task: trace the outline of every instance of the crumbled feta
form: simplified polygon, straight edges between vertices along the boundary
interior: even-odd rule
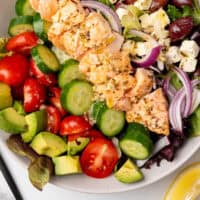
[[[188,72],[194,72],[196,70],[197,60],[197,59],[190,57],[183,57],[181,60],[180,64],[179,65],[179,66],[183,71]]]
[[[150,16],[151,20],[149,21],[153,22],[154,26],[154,27],[159,26],[161,28],[165,28],[170,22],[170,20],[167,14],[164,10],[164,9],[161,8],[155,12],[153,12]]]
[[[184,55],[192,58],[196,58],[198,56],[200,48],[199,47],[197,43],[193,40],[184,40],[181,45],[180,50],[180,52]]]
[[[181,60],[181,56],[179,50],[180,49],[176,46],[173,46],[169,47],[169,48],[166,54],[166,60],[168,64],[171,64],[179,62]]]
[[[124,15],[128,15],[128,11],[129,12],[127,9],[119,7],[120,8],[117,8],[116,12],[120,20],[121,20]]]
[[[149,14],[145,14],[141,16],[140,17],[139,19],[141,23],[141,27],[144,29],[150,27],[152,25],[151,20],[149,16]]]
[[[137,42],[136,44],[135,53],[139,56],[143,56],[149,53],[149,52],[152,48],[152,44],[149,42]]]
[[[134,4],[134,6],[141,10],[148,10],[150,8],[152,1],[153,0],[137,0]]]

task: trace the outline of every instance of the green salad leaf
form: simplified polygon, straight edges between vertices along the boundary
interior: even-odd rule
[[[190,132],[191,136],[199,136],[200,134],[200,106],[198,106],[198,107],[189,118],[188,123],[189,121],[189,126],[188,131]]]
[[[115,8],[113,4],[108,0],[98,0],[99,2],[104,4],[108,6],[113,9]]]

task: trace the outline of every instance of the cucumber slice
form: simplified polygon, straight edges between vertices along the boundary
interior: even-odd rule
[[[8,30],[8,33],[12,36],[18,35],[19,34],[23,32],[31,32],[33,31],[33,27],[32,23],[33,21],[33,17],[31,16],[20,16],[16,18],[13,18],[10,22]]]
[[[93,93],[92,85],[86,81],[74,80],[69,83],[66,84],[61,93],[61,102],[64,108],[72,114],[77,115],[81,115],[88,111],[92,103]]]
[[[58,71],[60,67],[59,61],[58,60],[54,53],[48,48],[45,46],[40,44],[36,46],[31,50],[31,54],[36,64],[42,72],[47,73],[52,73]]]
[[[116,179],[120,181],[120,182],[127,183],[133,183],[139,181],[143,179],[143,175],[136,165],[129,159],[128,159],[114,175]]]
[[[127,129],[124,135],[120,141],[120,147],[123,152],[128,156],[132,157],[132,158],[140,160],[145,159],[151,154],[153,147],[153,143],[149,136],[148,130],[142,125],[140,124],[134,123],[130,123],[132,124],[129,124]]]
[[[30,16],[34,16],[36,13],[31,6],[29,2],[29,0],[17,0],[15,6],[15,10],[17,15],[20,16],[28,15]]]
[[[51,23],[46,21],[42,19],[39,13],[37,13],[33,18],[33,27],[35,32],[42,40],[47,41],[48,39],[47,33],[51,25]]]
[[[124,112],[120,111],[117,111],[113,109],[106,109],[101,113],[100,114],[98,121],[97,119],[97,124],[99,128],[102,132],[103,134],[107,136],[111,136],[111,137],[116,135],[120,133],[122,130],[125,124],[125,117]]]
[[[65,85],[66,84],[75,79],[82,79],[83,77],[83,76],[79,70],[78,63],[79,65],[79,62],[73,59],[71,59],[67,60],[62,66],[62,69],[58,76],[58,83],[61,88],[63,88]]]
[[[96,101],[98,102],[93,103],[89,111],[89,116],[90,120],[94,122],[94,123],[98,123],[96,122],[98,121],[100,116],[103,111],[107,109],[107,107],[105,103],[100,101]]]
[[[1,83],[0,81],[0,110],[4,109],[8,107],[12,106],[13,99],[11,94],[11,90],[10,86],[4,83]]]

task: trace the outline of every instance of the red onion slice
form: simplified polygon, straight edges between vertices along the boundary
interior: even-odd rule
[[[134,35],[143,39],[152,43],[153,48],[152,49],[147,55],[140,59],[134,58],[131,60],[135,63],[134,64],[140,67],[148,68],[149,67],[155,63],[160,53],[162,47],[157,42],[153,37],[143,32],[135,30],[130,30],[129,32]]]
[[[171,101],[174,96],[176,92],[176,90],[170,83],[170,81],[171,77],[169,75],[163,82],[163,90],[165,94],[169,99]]]
[[[184,89],[185,87],[186,97],[185,108],[183,113],[183,117],[186,118],[190,114],[192,105],[192,85],[190,80],[188,76],[184,71],[177,67],[175,67],[171,70],[175,72],[181,81],[183,85]]]
[[[88,0],[84,0],[80,2],[82,3],[81,4],[85,7],[87,7],[93,9],[98,10],[107,18],[110,23],[111,26],[113,30],[121,34],[121,25],[120,20],[117,14],[109,7],[102,3],[95,1]]]
[[[185,102],[186,98],[186,91],[184,87],[177,92],[172,100],[172,101],[169,108],[169,116],[170,122],[172,126],[173,129],[177,131],[182,132],[183,127],[182,124],[182,106]],[[200,84],[200,80],[194,80],[191,82],[191,86],[193,89],[196,85]]]
[[[160,45],[155,47],[150,51],[151,52],[142,58],[140,59],[134,58],[136,59],[132,59],[132,60],[134,63],[135,64],[140,67],[147,68],[154,64],[156,61],[159,55],[161,50],[161,46]]]

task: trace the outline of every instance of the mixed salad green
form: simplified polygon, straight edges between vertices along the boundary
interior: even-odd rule
[[[14,152],[29,159],[30,163],[28,170],[30,182],[37,188],[41,190],[51,177],[71,174],[82,173],[95,178],[104,178],[114,173],[115,178],[124,183],[134,183],[145,178],[141,168],[150,168],[153,163],[160,164],[161,160],[173,161],[177,151],[190,136],[200,136],[200,69],[199,65],[200,37],[199,27],[200,21],[200,6],[198,1],[186,0],[173,0],[169,2],[165,0],[140,0],[134,1],[130,0],[120,1],[103,0],[95,1],[81,1],[88,13],[99,9],[114,28],[124,39],[119,48],[128,51],[131,63],[134,67],[130,75],[134,76],[135,70],[144,68],[154,74],[154,86],[149,92],[158,90],[160,95],[163,91],[166,99],[163,103],[169,104],[167,113],[170,123],[170,134],[159,134],[150,130],[146,123],[131,122],[127,120],[125,110],[112,107],[107,101],[94,99],[94,83],[88,80],[85,74],[79,70],[79,61],[72,58],[63,51],[56,48],[48,38],[48,31],[52,23],[45,20],[32,9],[29,0],[16,0],[16,12],[17,16],[10,21],[8,32],[10,36],[6,38],[0,38],[0,129],[11,134],[7,141],[8,147]],[[149,99],[144,97],[143,102]]]

